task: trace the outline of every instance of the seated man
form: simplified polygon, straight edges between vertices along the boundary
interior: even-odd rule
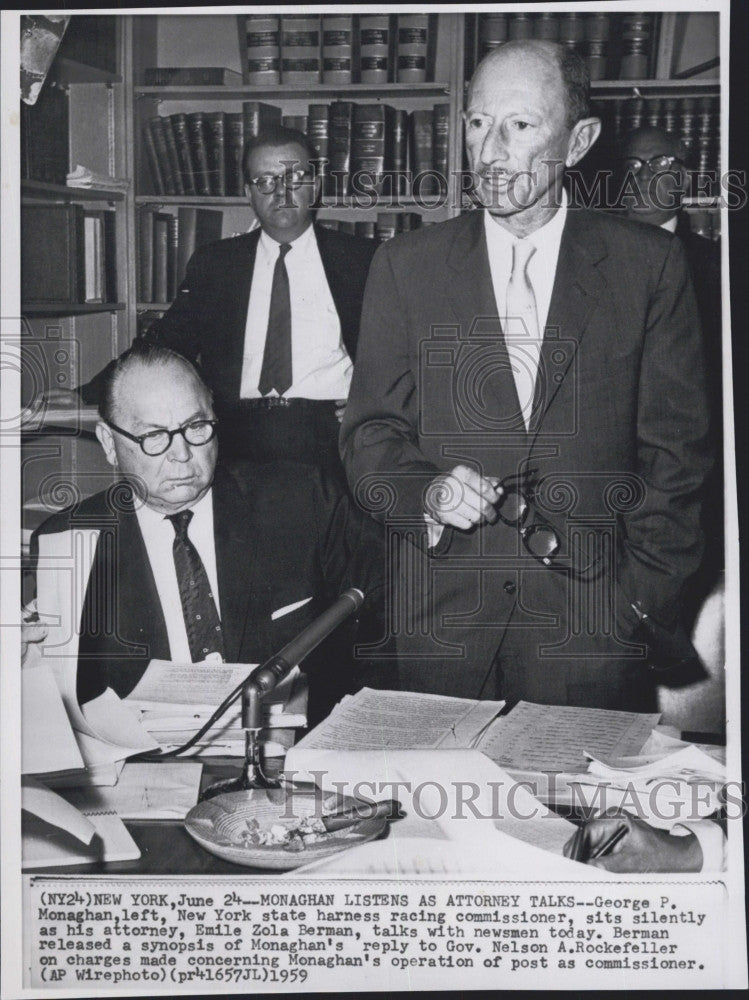
[[[77,699],[83,704],[110,686],[122,697],[132,691],[152,658],[184,662],[209,660],[260,663],[283,646],[347,588],[355,585],[367,595],[356,638],[361,640],[367,620],[372,628],[382,591],[383,549],[378,532],[319,471],[289,463],[217,467],[216,421],[210,393],[189,360],[164,347],[138,342],[108,370],[96,433],[110,464],[119,471],[121,482],[47,519],[31,540],[36,569],[38,610],[42,620],[73,618],[69,630],[77,647]],[[310,657],[310,722],[318,721],[346,691],[374,682],[366,662],[355,667],[352,656],[353,626],[341,628]],[[54,557],[69,554],[75,562],[68,589],[77,591],[65,612],[64,581],[54,581]]]

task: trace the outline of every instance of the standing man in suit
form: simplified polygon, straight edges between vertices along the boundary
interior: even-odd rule
[[[470,84],[464,118],[468,156],[482,209],[389,242],[378,249],[367,284],[357,365],[342,429],[342,453],[353,494],[388,523],[400,560],[392,622],[403,686],[442,693],[622,709],[651,709],[656,697],[651,658],[639,635],[670,632],[678,611],[682,583],[698,565],[702,549],[698,496],[709,465],[706,406],[698,313],[682,246],[670,234],[568,205],[563,189],[564,169],[579,162],[599,136],[600,122],[589,114],[587,71],[581,59],[550,42],[508,42],[483,60]]]
[[[171,348],[200,363],[222,421],[221,436],[222,453],[258,460],[286,458],[340,468],[338,453],[339,418],[348,394],[356,351],[363,292],[374,248],[373,242],[319,227],[312,222],[312,207],[319,195],[321,179],[313,174],[314,151],[304,133],[277,126],[248,141],[243,160],[246,193],[260,226],[254,232],[199,248],[188,265],[186,277],[171,308],[145,335],[150,340]]]
[[[232,471],[217,467],[216,420],[209,392],[190,362],[167,348],[139,341],[107,371],[96,433],[109,463],[119,471],[121,479],[114,487],[49,518],[31,541],[37,567],[37,602],[41,623],[62,621],[62,629],[49,625],[47,640],[52,656],[63,647],[77,670],[77,691],[81,704],[110,686],[122,697],[134,688],[152,658],[186,662],[210,660],[246,663],[263,662],[306,626],[347,587],[356,586],[368,595],[363,609],[376,608],[382,579],[380,533],[319,470],[304,469],[292,463],[237,464]],[[345,692],[372,681],[352,659],[352,630],[343,626],[310,657],[310,720],[319,720]]]

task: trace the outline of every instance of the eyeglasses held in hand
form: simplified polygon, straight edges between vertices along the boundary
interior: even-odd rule
[[[207,444],[214,438],[218,420],[201,419],[192,421],[172,430],[160,429],[148,432],[142,435],[135,435],[107,420],[107,425],[118,433],[137,443],[145,454],[151,457],[155,457],[165,453],[171,446],[173,440],[176,435],[182,435],[186,443],[193,446],[201,446]]]
[[[532,502],[535,496],[535,487],[533,479],[537,470],[529,470],[518,475],[509,476],[499,484],[504,491],[496,508],[499,519],[509,526],[517,528],[524,546],[529,554],[545,565],[554,568],[553,561],[561,546],[561,542],[556,530],[539,516]],[[508,485],[514,480],[515,485]]]
[[[256,187],[261,194],[269,195],[275,192],[281,182],[287,190],[294,190],[313,180],[313,176],[310,171],[296,170],[288,170],[278,174],[263,174],[250,180],[250,184]]]
[[[663,173],[672,169],[674,164],[684,165],[682,160],[676,156],[661,154],[646,160],[636,157],[626,158],[623,163],[626,172],[631,172],[636,175],[640,172],[643,166],[646,165],[652,175],[657,175]]]

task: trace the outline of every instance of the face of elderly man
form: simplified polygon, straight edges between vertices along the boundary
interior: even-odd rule
[[[124,475],[130,478],[149,506],[170,515],[192,506],[206,493],[212,483],[217,456],[217,441],[215,437],[205,445],[190,445],[181,434],[174,435],[167,451],[157,456],[146,455],[138,444],[102,422],[97,427],[97,434],[108,461]],[[173,430],[194,421],[214,419],[209,393],[197,376],[188,366],[177,361],[171,361],[163,364],[145,365],[139,362],[133,362],[117,381],[113,422],[136,436],[156,430]]]
[[[559,205],[565,165],[572,166],[582,158],[598,136],[600,124],[597,119],[585,119],[569,128],[564,86],[555,47],[546,43],[532,42],[523,44],[507,43],[482,61],[472,81],[464,116],[469,163],[478,180],[477,194],[482,203],[502,225],[521,236],[538,228],[551,218]]]

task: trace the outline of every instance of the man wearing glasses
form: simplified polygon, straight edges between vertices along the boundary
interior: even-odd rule
[[[289,463],[236,463],[231,470],[217,466],[217,424],[210,393],[189,361],[171,350],[139,341],[107,370],[96,433],[106,457],[121,477],[115,486],[47,519],[32,540],[37,586],[37,610],[41,623],[50,623],[46,640],[51,652],[71,634],[77,635],[77,691],[82,704],[111,686],[121,697],[129,694],[153,657],[180,662],[261,662],[282,647],[350,585],[367,593],[364,618],[376,607],[383,574],[379,530],[355,510],[322,472]],[[356,670],[351,654],[351,635],[340,630],[310,661],[310,720],[320,719],[347,690],[366,680]]]
[[[247,197],[260,226],[254,232],[199,248],[189,264],[186,277],[170,310],[146,333],[147,339],[169,347],[200,363],[222,421],[220,433],[222,453],[259,460],[289,458],[340,469],[338,453],[339,417],[348,395],[356,349],[363,291],[374,247],[374,242],[323,228],[312,222],[312,208],[319,195],[320,179],[313,174],[314,151],[304,133],[278,126],[248,141],[243,158]]]
[[[700,491],[710,464],[699,320],[683,248],[670,234],[568,204],[563,173],[582,159],[598,137],[601,122],[590,114],[588,73],[580,57],[549,41],[509,41],[484,58],[469,85],[464,116],[467,153],[479,210],[384,243],[373,260],[365,297],[358,359],[342,429],[342,455],[353,494],[372,503],[397,539],[400,571],[392,623],[403,687],[445,694],[630,710],[654,709],[656,681],[646,637],[672,638],[684,580],[698,568],[703,544],[699,523]],[[675,664],[683,647],[675,641],[668,646]]]

